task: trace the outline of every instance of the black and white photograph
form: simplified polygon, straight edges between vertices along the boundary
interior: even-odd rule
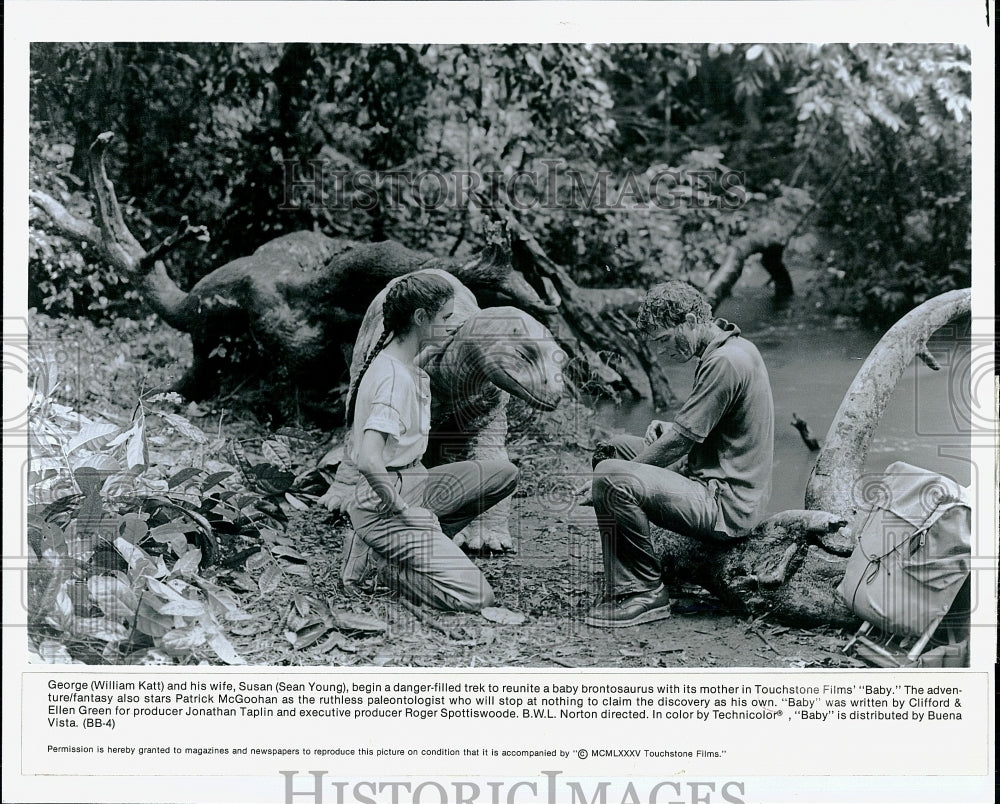
[[[995,318],[992,269],[993,137],[991,3],[973,31],[914,12],[912,31],[871,11],[849,25],[832,12],[851,3],[481,3],[349,3],[49,3],[81,21],[77,34],[55,13],[48,29],[18,5],[8,74],[5,204],[5,699],[18,712],[4,723],[6,801],[419,802],[783,802],[984,801],[993,767],[997,555]],[[761,20],[781,7],[790,18],[771,32]],[[455,14],[438,31],[420,9]]]
[[[29,648],[36,660],[113,664],[652,667],[745,666],[967,666],[971,524],[969,426],[971,238],[970,61],[966,47],[940,44],[632,44],[416,45],[147,43],[39,43],[31,47],[30,315]]]

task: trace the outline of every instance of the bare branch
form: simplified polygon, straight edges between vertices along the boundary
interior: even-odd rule
[[[713,309],[728,296],[742,273],[746,260],[752,255],[759,252],[762,256],[762,264],[775,282],[775,297],[781,299],[792,295],[792,282],[782,261],[783,244],[787,242],[786,227],[765,224],[735,241],[727,251],[722,263],[702,290]]]
[[[186,215],[181,218],[177,230],[147,252],[145,256],[141,258],[139,265],[139,271],[144,274],[176,246],[187,239],[195,239],[201,242],[208,242],[210,237],[207,227],[202,225],[194,226],[190,224],[189,219]]]
[[[71,213],[59,202],[50,196],[40,191],[34,190],[29,190],[29,200],[45,213],[60,233],[74,240],[99,248],[101,244],[101,237],[99,229],[88,220],[76,217]]]

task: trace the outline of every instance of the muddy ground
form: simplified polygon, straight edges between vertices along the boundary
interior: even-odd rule
[[[510,444],[511,459],[521,467],[522,481],[514,501],[511,525],[518,552],[475,558],[497,594],[497,604],[523,622],[495,622],[481,615],[439,612],[407,605],[377,587],[363,594],[346,594],[337,581],[346,522],[315,505],[304,511],[287,506],[287,533],[309,568],[311,580],[288,574],[268,596],[239,588],[246,566],[216,567],[205,570],[216,582],[232,589],[253,619],[233,624],[230,639],[243,657],[252,665],[586,668],[691,667],[852,667],[860,664],[839,652],[848,635],[834,629],[800,630],[763,620],[741,620],[698,587],[675,588],[672,618],[627,629],[605,630],[584,626],[581,618],[596,596],[602,577],[600,548],[592,509],[577,506],[569,493],[589,472],[589,446],[605,431],[585,406],[572,402],[556,413],[521,422]],[[137,392],[169,383],[190,359],[188,339],[154,318],[138,322],[125,320],[100,330],[84,322],[32,316],[32,350],[57,350],[66,366],[61,393],[66,403],[93,417],[105,412],[121,417],[132,413]],[[183,409],[203,430],[251,442],[269,436],[269,423],[259,420],[259,408],[238,393]],[[296,618],[305,610],[328,605],[378,622],[384,631],[334,630],[304,647],[293,644]],[[303,468],[318,461],[337,438],[313,429],[314,442],[297,456]]]

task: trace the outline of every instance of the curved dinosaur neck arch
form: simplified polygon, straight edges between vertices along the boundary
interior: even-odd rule
[[[839,407],[807,484],[805,495],[806,509],[826,511],[849,518],[858,506],[854,488],[862,473],[875,432],[895,387],[903,372],[915,356],[925,354],[927,340],[937,330],[956,319],[969,314],[971,309],[971,289],[967,288],[948,292],[932,298],[911,311],[889,329],[874,348],[857,374]]]

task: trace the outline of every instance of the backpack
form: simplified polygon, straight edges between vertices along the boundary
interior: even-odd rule
[[[969,576],[971,561],[971,508],[967,490],[949,478],[903,462],[896,462],[888,466],[879,484],[865,491],[876,499],[871,506],[859,511],[852,525],[857,542],[837,591],[851,609],[866,622],[859,634],[867,634],[874,626],[889,637],[907,635],[919,638],[907,656],[908,663],[914,663],[950,609]]]

